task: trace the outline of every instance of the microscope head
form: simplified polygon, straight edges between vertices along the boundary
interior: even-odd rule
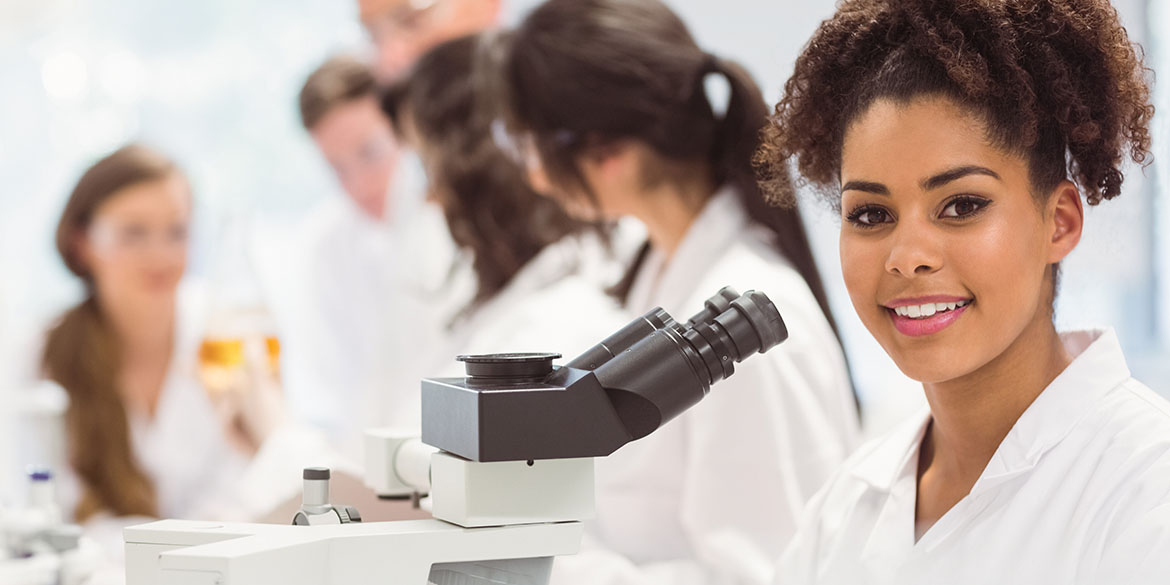
[[[460,357],[468,369],[466,378],[424,379],[422,383],[422,441],[427,444],[475,462],[524,461],[608,456],[626,443],[642,438],[700,401],[715,383],[734,374],[734,364],[776,346],[787,338],[787,330],[775,306],[762,292],[750,291],[742,295],[727,287],[706,302],[703,310],[682,325],[661,309],[652,310],[562,367],[552,365],[560,354],[500,354]]]

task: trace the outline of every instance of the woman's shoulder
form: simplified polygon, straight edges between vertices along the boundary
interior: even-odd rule
[[[458,325],[454,336],[466,339],[463,353],[493,353],[505,351],[556,351],[569,358],[590,347],[628,322],[627,313],[589,278],[575,274],[569,274],[539,287],[526,289],[523,295],[501,294],[475,310],[466,321]]]
[[[839,344],[810,287],[803,277],[770,242],[765,235],[750,228],[714,262],[699,280],[699,284],[686,306],[696,309],[701,308],[703,301],[725,286],[731,286],[741,293],[752,290],[765,293],[776,306],[788,327],[790,338],[786,343],[790,351],[800,347],[821,347],[826,344]]]
[[[1137,380],[1130,378],[1108,392],[1101,403],[1090,414],[1086,426],[1090,429],[1085,438],[1086,446],[1096,442],[1100,447],[1084,450],[1097,453],[1103,465],[1113,470],[1109,475],[1116,480],[1127,476],[1126,482],[1132,489],[1143,477],[1163,485],[1164,505],[1170,505],[1170,402]],[[1115,464],[1104,464],[1111,460]]]
[[[749,227],[736,238],[710,266],[703,278],[704,290],[720,282],[746,290],[750,289],[765,292],[775,302],[799,303],[816,306],[816,301],[807,283],[801,275],[773,244],[765,230]]]

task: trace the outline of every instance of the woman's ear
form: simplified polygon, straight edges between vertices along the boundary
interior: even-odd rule
[[[1065,179],[1050,196],[1047,206],[1046,214],[1049,251],[1048,260],[1049,264],[1061,262],[1078,244],[1082,234],[1084,219],[1083,203],[1076,185]]]
[[[586,163],[598,172],[612,180],[616,178],[629,176],[636,173],[642,162],[640,150],[633,141],[625,140],[621,140],[592,145],[586,149]]]
[[[69,240],[70,248],[69,252],[72,257],[72,260],[81,271],[88,272],[93,265],[94,255],[93,245],[86,230],[82,228],[78,228],[73,231]]]

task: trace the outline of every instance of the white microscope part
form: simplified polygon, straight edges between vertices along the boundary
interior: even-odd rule
[[[439,450],[419,441],[417,430],[413,432],[386,428],[366,430],[364,441],[365,471],[365,485],[374,491],[377,496],[384,498],[397,498],[429,493],[431,484],[430,471],[431,456]]]
[[[594,460],[590,458],[525,462],[473,462],[441,451],[432,456],[432,513],[435,518],[469,528],[490,526],[581,521],[591,519],[595,516]]]

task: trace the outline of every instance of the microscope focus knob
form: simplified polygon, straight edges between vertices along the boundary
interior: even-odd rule
[[[304,469],[303,474],[304,485],[302,506],[293,519],[293,525],[306,526],[328,524],[344,524],[361,522],[361,515],[354,506],[336,506],[330,503],[330,495],[329,486],[331,475],[329,468],[315,467]]]

